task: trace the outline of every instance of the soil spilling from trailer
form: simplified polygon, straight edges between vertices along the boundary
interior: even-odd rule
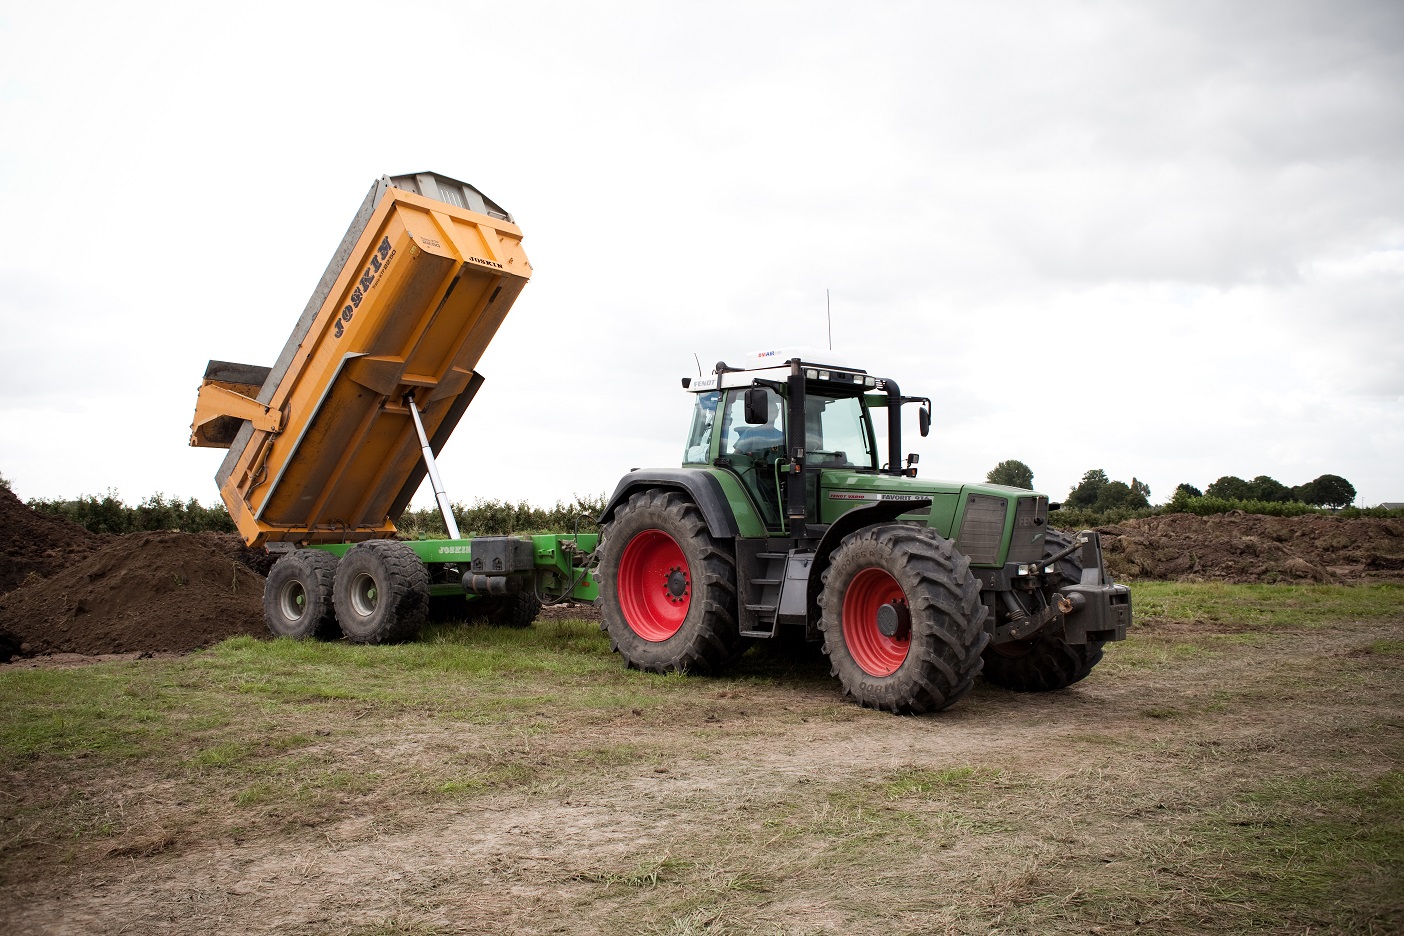
[[[161,532],[99,538],[100,546],[44,579],[31,578],[24,585],[0,597],[0,635],[8,636],[4,656],[62,653],[97,654],[194,650],[240,634],[266,636],[262,615],[263,577],[238,558],[239,541],[215,535]]]
[[[1139,519],[1099,528],[1107,565],[1116,578],[1243,583],[1313,583],[1351,584],[1369,582],[1404,581],[1404,521],[1374,518],[1344,518],[1322,514],[1283,518],[1233,513],[1204,517],[1188,514],[1175,514]]]

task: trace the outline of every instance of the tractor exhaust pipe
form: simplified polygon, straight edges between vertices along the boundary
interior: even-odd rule
[[[884,379],[888,401],[888,435],[889,461],[888,474],[903,476],[902,449],[901,411],[903,400],[898,384],[890,379]]]

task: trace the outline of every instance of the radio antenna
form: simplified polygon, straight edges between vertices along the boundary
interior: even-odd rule
[[[700,360],[698,357],[696,352],[694,352],[694,357],[698,371],[698,376],[701,377],[702,375],[702,370],[700,364]]]
[[[828,339],[829,351],[832,351],[832,324],[830,304],[830,291],[826,287],[826,317],[828,325]]]

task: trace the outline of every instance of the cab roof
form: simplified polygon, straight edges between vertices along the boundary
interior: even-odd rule
[[[792,362],[797,359],[808,380],[836,386],[869,389],[880,389],[885,381],[868,374],[865,370],[833,362],[833,352],[801,348],[776,348],[750,352],[745,355],[743,366],[735,367],[719,361],[710,377],[682,378],[683,389],[694,393],[750,386],[754,380],[784,381],[790,376]]]

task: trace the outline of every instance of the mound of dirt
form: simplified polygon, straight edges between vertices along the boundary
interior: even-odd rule
[[[35,579],[0,597],[0,631],[8,634],[9,640],[0,642],[3,657],[66,652],[88,654],[193,650],[239,634],[266,635],[262,614],[263,578],[230,553],[227,542],[200,535],[173,533],[137,533],[107,538],[103,544],[44,579]]]
[[[248,548],[238,534],[206,532],[192,535],[233,560],[239,562],[260,575],[266,577],[277,558],[262,547],[256,549]]]
[[[71,566],[103,543],[105,539],[67,520],[38,513],[26,505],[9,489],[0,487],[0,595],[16,589],[32,575],[46,578],[59,570]]]
[[[1174,514],[1133,520],[1099,529],[1108,566],[1117,578],[1245,583],[1404,581],[1404,522],[1388,519],[1352,518],[1318,515],[1284,518],[1234,513],[1204,517],[1188,514]]]

